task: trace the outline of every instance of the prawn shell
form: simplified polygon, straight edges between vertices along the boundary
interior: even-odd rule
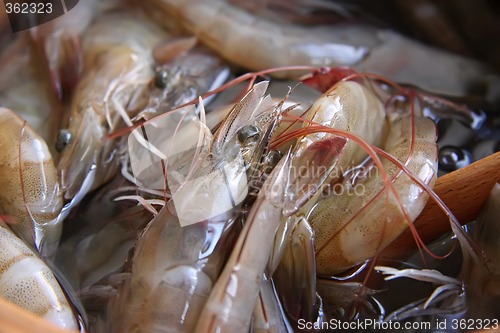
[[[20,117],[8,109],[0,108],[0,167],[3,171],[0,176],[0,207],[1,213],[14,219],[13,223],[9,225],[13,230],[29,244],[35,244],[38,249],[43,241],[47,246],[57,244],[63,226],[55,221],[62,208],[63,203],[59,190],[57,172],[48,148],[44,140]]]
[[[356,192],[351,195],[334,195],[319,202],[313,211],[309,220],[315,232],[316,238],[316,248],[317,270],[320,275],[329,275],[339,273],[375,255],[386,246],[408,227],[405,217],[393,193],[384,191],[384,183],[380,177],[380,172],[377,168],[368,181],[362,183],[363,194],[358,196]],[[415,119],[415,138],[413,155],[406,167],[423,181],[432,186],[435,182],[437,171],[437,163],[436,132],[434,123],[428,119],[419,117]],[[412,222],[418,216],[425,205],[428,196],[422,189],[412,182],[406,174],[399,174],[400,169],[388,161],[383,160],[383,166],[388,175],[393,181],[393,185],[398,193],[402,204]],[[404,117],[391,124],[391,130],[387,139],[386,150],[403,163],[408,158],[412,137],[405,134],[411,126],[411,117]]]
[[[323,94],[311,107],[306,115],[307,119],[315,123],[332,128],[348,131],[359,136],[366,141],[372,144],[379,146],[383,142],[386,130],[385,109],[377,95],[362,84],[352,81],[343,81],[336,84]],[[357,144],[353,142],[349,142],[344,150],[340,166],[341,170],[345,171],[347,165],[357,165],[366,157],[366,153],[359,148]],[[312,143],[331,135],[327,133],[314,133],[303,138],[299,144],[297,150],[299,154]]]
[[[4,225],[0,223],[0,295],[9,301],[61,327],[77,330],[78,326],[71,308],[63,292],[53,274],[45,263],[34,253],[17,237]]]
[[[109,331],[118,333],[132,331],[138,326],[145,332],[155,331],[162,325],[165,331],[174,332],[193,331],[196,319],[212,288],[212,277],[207,275],[203,270],[203,263],[197,262],[199,254],[203,251],[205,241],[205,226],[201,223],[181,227],[178,218],[171,213],[168,208],[164,207],[147,226],[138,241],[132,262],[130,278],[120,287],[116,296],[110,301],[108,310],[110,327]]]

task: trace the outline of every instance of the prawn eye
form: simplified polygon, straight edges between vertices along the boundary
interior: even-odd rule
[[[439,168],[445,171],[450,172],[469,165],[472,161],[472,157],[470,153],[466,150],[458,147],[450,146],[446,146],[441,148],[439,152]]]
[[[168,83],[168,71],[163,67],[156,67],[155,70],[154,79],[154,83],[157,88],[164,89],[167,87]]]
[[[61,129],[57,138],[56,144],[56,148],[57,152],[62,152],[66,146],[70,144],[72,140],[72,135],[69,131],[65,129]]]
[[[268,154],[266,155],[265,160],[265,164],[272,168],[273,168],[276,166],[283,156],[283,154],[281,151],[277,150],[270,150]]]
[[[260,136],[260,129],[257,127],[253,125],[247,125],[242,127],[242,128],[238,130],[237,135],[238,140],[241,144],[245,144],[255,142],[259,140]]]

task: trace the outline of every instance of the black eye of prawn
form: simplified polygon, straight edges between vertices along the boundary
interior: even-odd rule
[[[168,81],[168,71],[163,67],[156,67],[155,70],[154,83],[157,88],[164,89],[167,87]]]
[[[277,150],[270,150],[268,154],[266,155],[265,160],[265,164],[272,168],[273,168],[276,166],[283,156],[283,154],[281,151]]]
[[[458,147],[450,146],[446,146],[441,148],[439,152],[439,166],[443,171],[451,172],[468,165],[472,162],[472,158],[470,153],[466,150]]]
[[[71,143],[72,139],[72,134],[66,129],[61,129],[57,138],[56,145],[56,149],[59,153],[63,151],[65,147]]]
[[[260,137],[260,129],[257,127],[253,125],[247,125],[238,130],[237,135],[238,141],[242,144],[244,144],[258,141]]]

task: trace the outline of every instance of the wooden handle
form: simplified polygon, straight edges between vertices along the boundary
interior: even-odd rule
[[[76,332],[60,328],[49,322],[15,305],[0,297],[0,333],[78,333]]]
[[[494,184],[500,181],[500,151],[468,166],[438,178],[434,190],[453,213],[461,224],[463,225],[472,221],[476,218],[482,206],[489,194]],[[414,224],[424,242],[429,242],[450,231],[450,227],[448,218],[440,209],[433,200],[429,200],[426,206]],[[416,244],[410,231],[407,230],[382,251],[381,258],[401,259],[415,250]]]

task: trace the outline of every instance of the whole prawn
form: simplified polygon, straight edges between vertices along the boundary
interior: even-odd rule
[[[407,170],[423,182],[431,185],[436,178],[437,166],[436,130],[432,121],[415,115],[418,111],[410,94],[402,105],[393,105],[393,100],[373,82],[354,72],[350,73],[327,90],[309,109],[302,119],[305,125],[302,129],[280,134],[273,143],[278,147],[291,138],[300,137],[294,149],[299,154],[313,144],[321,141],[333,134],[350,138],[345,150],[339,153],[339,161],[321,195],[313,197],[304,207],[282,225],[283,230],[275,251],[277,258],[285,256],[276,269],[275,278],[277,290],[283,295],[286,290],[296,289],[296,293],[280,297],[284,307],[292,320],[296,321],[300,318],[307,318],[311,321],[321,320],[321,299],[316,296],[316,273],[326,277],[342,272],[377,255],[385,246],[407,227],[420,212],[427,199],[423,191],[401,172],[401,164],[406,165]],[[394,160],[380,162],[374,169],[366,159],[367,155],[375,159],[372,149],[377,146],[385,148],[387,156],[394,156]],[[363,191],[358,193],[353,190],[356,185],[362,187]],[[388,182],[392,181],[391,190],[385,188]],[[399,165],[393,165],[395,159],[400,160]],[[304,278],[311,282],[303,284]],[[368,289],[360,287],[360,292]]]
[[[257,302],[261,280],[268,263],[273,247],[273,242],[284,214],[289,214],[297,209],[320,189],[320,185],[327,177],[338,158],[337,149],[344,146],[346,142],[342,139],[327,140],[313,144],[299,156],[288,155],[281,160],[265,182],[246,219],[244,227],[228,260],[208,299],[198,322],[195,332],[228,332],[245,331],[249,329],[252,314]],[[318,167],[327,169],[325,173],[305,175],[294,175],[289,171],[293,168],[298,168],[309,160],[315,160]]]
[[[84,74],[77,86],[66,121],[61,132],[58,144],[61,151],[61,158],[58,164],[61,184],[65,199],[73,199],[85,183],[83,193],[100,185],[113,175],[118,164],[116,142],[112,140],[105,140],[106,135],[118,127],[123,116],[126,119],[141,110],[147,102],[146,88],[153,77],[153,64],[152,49],[167,34],[155,26],[130,14],[122,13],[115,13],[103,16],[90,27],[83,40],[84,60]]]
[[[62,208],[63,202],[57,177],[57,172],[49,150],[44,140],[20,117],[8,109],[0,108],[0,144],[3,157],[0,164],[4,170],[0,177],[1,190],[0,195],[0,207],[1,213],[12,218],[11,228],[28,244],[39,250],[42,255],[51,257],[55,253],[62,230],[62,221],[57,218]]]
[[[378,171],[371,170],[369,179],[363,182],[359,182],[354,185],[362,189],[361,198],[353,197],[349,195],[333,195],[318,202],[309,219],[316,235],[316,255],[319,274],[339,273],[375,255],[378,251],[386,246],[409,226],[405,214],[413,221],[420,213],[428,199],[422,189],[418,188],[407,175],[401,174],[399,169],[390,162],[383,161],[383,166],[389,177],[394,178],[393,185],[398,193],[399,199],[391,194],[387,198],[383,193],[382,188],[383,184]],[[437,173],[437,148],[435,143],[437,138],[434,124],[431,120],[420,117],[413,119],[406,117],[393,122],[386,143],[385,151],[395,157],[403,163],[410,157],[406,167],[426,183],[432,185],[435,181]],[[413,126],[414,138],[406,131]],[[413,155],[409,154],[413,148]],[[345,189],[346,193],[348,184]]]
[[[370,174],[366,183],[358,183],[363,177],[358,170],[348,171],[363,161],[367,153],[357,146],[360,142],[358,138],[355,142],[350,142],[343,153],[338,166],[334,171],[333,188],[328,188],[328,194],[318,201],[313,210],[305,215],[316,233],[315,241],[318,270],[319,274],[330,274],[342,271],[362,261],[361,259],[342,264],[340,260],[357,256],[356,251],[366,251],[364,258],[369,258],[376,253],[369,250],[370,246],[383,248],[390,240],[395,238],[420,212],[427,199],[423,192],[416,185],[408,186],[413,181],[406,177],[391,161],[385,161],[374,171],[369,165],[363,164],[360,169]],[[384,147],[390,155],[395,157],[424,182],[430,185],[436,179],[437,165],[436,131],[432,121],[416,115],[418,111],[413,97],[407,96],[407,105],[400,106],[388,105],[392,112],[387,112],[384,104],[391,101],[390,96],[379,90],[375,82],[350,80],[348,75],[346,80],[340,80],[324,93],[311,107],[305,117],[307,121],[303,130],[305,134],[310,126],[326,125],[337,130],[343,130],[355,135],[370,145]],[[296,146],[298,152],[312,142],[322,138],[327,134],[320,132],[303,136]],[[382,189],[385,185],[387,179],[394,179],[393,189],[399,194],[384,195]],[[349,179],[346,184],[339,184],[345,195],[337,195],[335,185],[339,178]],[[357,185],[363,189],[363,193],[349,196],[346,191]],[[385,209],[381,207],[372,211],[372,205],[384,205],[394,199],[394,207]],[[335,243],[350,244],[354,247],[343,254],[342,247]],[[358,244],[348,237],[361,237]],[[363,217],[364,212],[369,212],[369,216]],[[336,220],[343,221],[336,227]],[[405,179],[407,183],[397,184]],[[343,202],[334,203],[337,199]]]
[[[140,4],[153,7],[152,11],[156,13],[158,8],[205,44],[231,62],[250,70],[258,71],[270,68],[303,65],[320,66],[350,66],[360,71],[377,73],[398,82],[413,85],[434,93],[457,96],[465,96],[470,93],[471,86],[479,84],[485,87],[485,92],[481,97],[491,102],[498,102],[500,79],[478,62],[433,48],[411,40],[391,31],[378,29],[370,26],[348,23],[339,23],[327,26],[306,27],[287,23],[278,23],[243,10],[224,0],[183,1],[179,0],[150,0]],[[298,77],[299,73],[295,71],[283,71],[275,74],[281,77]]]
[[[257,84],[231,109],[212,138],[205,130],[203,125],[197,126],[202,144],[196,153],[190,155],[191,150],[178,152],[179,145],[166,144],[166,149],[156,145],[154,132],[165,136],[164,131],[151,132],[158,125],[158,118],[171,119],[178,128],[175,134],[166,133],[173,138],[180,137],[186,150],[190,148],[186,136],[193,136],[184,130],[191,128],[180,121],[177,126],[177,114],[185,112],[181,119],[190,119],[199,124],[194,108],[185,108],[162,115],[145,124],[144,131],[150,141],[142,147],[148,147],[150,152],[161,151],[175,157],[169,148],[174,149],[178,155],[187,154],[193,158],[186,173],[174,163],[162,159],[156,162],[174,170],[167,171],[168,180],[178,180],[184,176],[180,186],[174,186],[174,182],[168,183],[172,198],[145,229],[137,244],[130,269],[130,277],[119,289],[109,308],[111,332],[120,332],[139,328],[150,331],[191,332],[225,260],[226,250],[232,243],[238,228],[242,203],[248,193],[249,181],[254,173],[259,173],[258,166],[280,111],[276,109],[264,95],[267,88],[267,81]],[[229,204],[224,211],[219,211],[223,197]],[[138,132],[130,135],[129,142],[137,139]],[[218,170],[225,170],[226,178],[219,176]],[[198,200],[204,200],[204,205],[193,205]],[[241,158],[245,160],[244,166],[240,164]],[[194,132],[195,142],[199,136]],[[163,139],[157,143],[165,145]],[[149,123],[153,128],[150,132]]]

